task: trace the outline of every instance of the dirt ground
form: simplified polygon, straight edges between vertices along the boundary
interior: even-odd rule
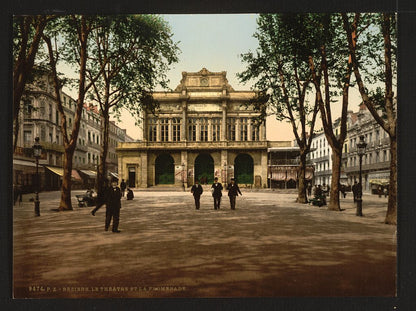
[[[90,214],[92,208],[78,207],[75,195],[82,191],[72,191],[74,211],[56,212],[59,201],[59,192],[40,193],[41,217],[34,217],[33,202],[29,202],[30,195],[25,195],[22,204],[13,207],[13,285],[15,298],[42,298],[201,297],[372,296],[396,296],[396,227],[383,223],[388,199],[368,194],[363,197],[363,217],[355,217],[355,208],[350,194],[341,199],[342,212],[333,212],[321,207],[295,203],[295,192],[242,190],[244,195],[237,198],[237,210],[230,210],[229,198],[224,195],[220,210],[214,210],[212,197],[207,188],[201,197],[201,210],[195,210],[192,194],[174,189],[151,189],[136,191],[134,201],[122,200],[119,234],[104,231],[105,207],[98,211],[95,217]]]

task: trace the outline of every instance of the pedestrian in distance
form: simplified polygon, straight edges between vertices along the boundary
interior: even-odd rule
[[[311,197],[312,191],[312,183],[310,182],[309,181],[307,187],[308,197]]]
[[[133,191],[129,188],[127,188],[127,200],[132,200],[134,197]]]
[[[354,181],[354,184],[352,186],[353,197],[353,201],[356,202],[357,200],[358,190],[358,186],[357,181]]]
[[[229,183],[227,187],[228,191],[228,194],[230,201],[231,210],[235,210],[236,200],[236,196],[237,198],[238,194],[242,195],[242,194],[238,186],[235,182],[235,178],[231,178],[231,182]]]
[[[124,180],[123,178],[120,184],[120,187],[122,195],[122,197],[124,197],[126,188],[126,182]]]
[[[191,193],[192,193],[194,197],[195,205],[196,209],[199,210],[200,208],[200,196],[201,196],[203,192],[203,188],[202,187],[199,183],[198,179],[196,179],[194,184],[191,189]]]
[[[214,183],[212,184],[211,189],[212,195],[214,199],[214,208],[215,210],[220,209],[220,205],[221,201],[223,187],[221,183],[218,182],[218,178],[216,176],[214,179]]]

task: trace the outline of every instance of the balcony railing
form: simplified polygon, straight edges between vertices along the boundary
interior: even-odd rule
[[[381,162],[370,164],[363,164],[362,166],[362,170],[365,171],[371,171],[376,170],[389,169],[390,165],[390,161],[383,161],[385,162]],[[360,171],[359,170],[359,165],[355,165],[357,166],[350,166],[345,168],[345,172],[347,173]]]

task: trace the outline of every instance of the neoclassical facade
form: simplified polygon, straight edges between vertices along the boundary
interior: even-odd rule
[[[235,177],[238,183],[243,186],[267,187],[268,147],[290,147],[290,141],[278,142],[267,142],[265,123],[259,125],[253,121],[259,114],[249,102],[256,94],[252,91],[235,91],[228,83],[225,72],[211,72],[204,68],[198,72],[183,72],[181,82],[173,92],[154,92],[153,97],[160,104],[155,114],[145,113],[143,117],[143,141],[138,142],[120,143],[117,147],[119,176],[127,181],[130,187],[145,187],[161,185],[190,186],[197,178],[203,183],[211,183],[216,176],[223,183],[229,182],[231,177]]]

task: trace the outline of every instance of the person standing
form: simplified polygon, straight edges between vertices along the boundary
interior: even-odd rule
[[[111,222],[112,219],[112,232],[115,233],[119,233],[122,231],[118,230],[119,222],[119,218],[121,206],[121,196],[122,198],[121,189],[117,186],[117,182],[115,179],[112,183],[111,187],[108,188],[107,198],[107,202],[108,208],[109,213],[106,213],[105,229],[107,232]]]
[[[115,179],[111,184],[111,186],[108,185],[108,180],[106,180],[103,189],[103,193],[98,195],[100,196],[97,199],[97,204],[95,208],[91,212],[92,215],[95,216],[96,211],[106,204],[105,230],[108,231],[111,221],[113,220],[112,232],[116,233],[122,232],[118,230],[120,209],[121,207],[121,191],[119,187],[117,187],[117,182]]]
[[[120,187],[122,195],[123,198],[125,193],[126,187],[126,183],[123,178],[120,184]]]
[[[193,194],[195,202],[195,206],[198,211],[200,208],[200,196],[201,196],[203,192],[203,188],[202,187],[199,183],[198,179],[196,179],[194,184],[191,189],[191,193]]]
[[[235,178],[231,178],[231,183],[227,185],[228,190],[228,194],[230,201],[230,205],[232,210],[235,210],[236,200],[236,196],[237,198],[238,194],[242,195],[242,194],[238,186],[235,182]]]
[[[308,197],[311,197],[312,191],[312,183],[310,182],[309,181],[307,187]]]
[[[216,176],[214,179],[214,182],[211,187],[212,195],[214,199],[214,208],[215,210],[220,209],[220,205],[221,201],[223,187],[221,183],[218,182],[218,178]]]
[[[354,184],[352,185],[353,199],[355,203],[357,201],[358,187],[357,181],[354,181]]]

